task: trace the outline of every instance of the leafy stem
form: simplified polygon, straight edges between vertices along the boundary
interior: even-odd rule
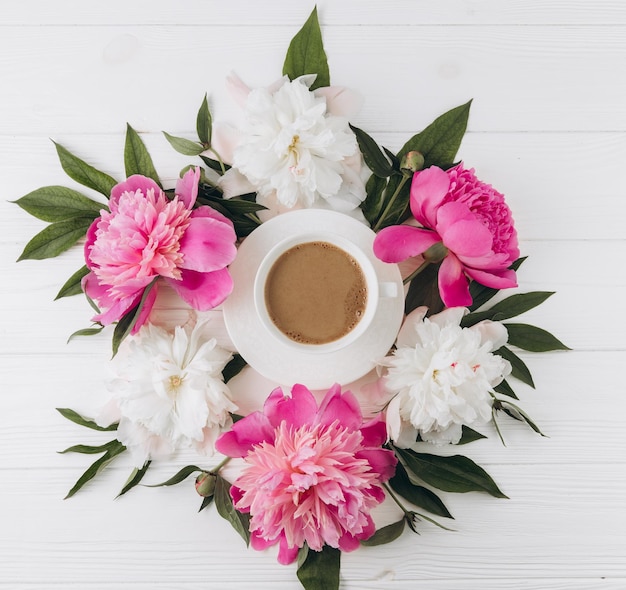
[[[226,173],[226,169],[222,158],[220,154],[212,147],[211,146],[208,150],[214,154],[220,166],[222,175]]]
[[[407,181],[411,177],[407,175],[403,175],[396,189],[389,200],[377,222],[373,227],[373,231],[377,232],[394,205],[396,199]]]
[[[209,473],[216,475],[218,475],[221,469],[231,461],[231,457],[225,457],[218,465],[209,471]]]
[[[427,260],[426,260],[415,270],[403,280],[403,284],[408,284],[417,276],[428,267],[431,262]]]

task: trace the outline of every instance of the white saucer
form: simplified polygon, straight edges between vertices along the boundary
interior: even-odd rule
[[[376,362],[387,354],[395,340],[403,318],[404,304],[402,279],[397,265],[385,263],[376,258],[372,249],[375,233],[359,221],[343,214],[325,210],[305,209],[279,215],[262,224],[243,241],[238,250],[237,257],[229,268],[234,281],[234,290],[222,306],[226,327],[236,349],[252,368],[265,377],[279,384],[290,386],[298,382],[312,389],[325,389],[336,383],[347,384],[363,376],[374,368]],[[261,261],[274,245],[288,237],[317,230],[333,232],[347,237],[368,254],[380,282],[397,283],[398,297],[381,298],[374,318],[368,330],[352,343],[340,350],[326,353],[295,350],[269,333],[256,314],[253,292],[255,276]]]

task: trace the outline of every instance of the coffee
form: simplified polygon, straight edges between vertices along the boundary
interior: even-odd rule
[[[367,303],[367,290],[365,277],[358,262],[349,254],[333,244],[322,241],[313,241],[295,245],[286,251],[275,261],[268,274],[265,286],[265,305],[272,321],[280,331],[293,341],[305,344],[324,344],[338,340],[353,330],[363,316]]]

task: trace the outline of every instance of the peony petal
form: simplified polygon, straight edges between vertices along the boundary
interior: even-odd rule
[[[109,200],[110,210],[113,212],[121,195],[125,192],[132,192],[141,191],[144,196],[152,189],[157,196],[162,191],[158,184],[153,180],[147,177],[140,175],[132,175],[127,180],[117,184],[112,188],[110,202]]]
[[[211,150],[206,154],[213,159],[217,156],[226,164],[232,164],[234,151],[242,139],[242,135],[240,131],[234,127],[226,123],[220,122],[215,122],[212,129],[211,142]]]
[[[509,269],[503,270],[484,271],[469,267],[466,267],[467,274],[474,280],[485,286],[498,289],[512,288],[518,286],[515,271]]]
[[[233,287],[233,281],[227,268],[215,271],[204,273],[186,269],[182,270],[181,280],[165,279],[185,302],[198,311],[207,311],[221,304],[232,291]]]
[[[227,199],[249,193],[255,192],[257,189],[247,178],[234,168],[230,168],[219,180],[219,186],[223,192],[223,197]]]
[[[379,415],[368,422],[361,427],[360,430],[363,436],[363,440],[362,445],[365,447],[381,447],[387,440],[387,435],[385,423],[381,416]]]
[[[147,295],[145,299],[142,307],[138,317],[131,331],[131,334],[136,334],[139,330],[148,320],[152,309],[156,300],[157,294],[157,283],[151,289]]]
[[[363,104],[363,97],[358,93],[348,88],[339,86],[330,86],[316,89],[313,93],[317,96],[322,96],[326,99],[327,107],[327,112],[333,115],[345,117],[351,120],[359,112]]]
[[[198,185],[200,178],[200,167],[195,167],[190,169],[184,174],[182,178],[178,179],[176,186],[175,193],[188,209],[192,209],[192,208],[196,201],[198,192]]]
[[[493,352],[506,344],[508,340],[508,332],[505,326],[500,322],[488,320],[484,320],[469,328],[470,329],[479,332],[481,337],[481,346],[488,342],[491,344],[491,351]]]
[[[96,239],[96,234],[100,220],[100,217],[97,217],[92,223],[89,227],[86,234],[86,240],[84,246],[84,256],[87,267],[91,270],[94,268],[90,260],[91,256],[91,247],[94,243]]]
[[[442,238],[444,245],[451,251],[459,256],[482,257],[489,257],[492,252],[493,237],[490,231],[484,224],[477,220],[461,220],[450,225],[444,232],[437,228]]]
[[[400,262],[410,257],[419,255],[426,251],[432,245],[440,241],[439,235],[435,232],[407,225],[397,225],[382,229],[375,237],[373,247],[376,257],[385,262]]]
[[[233,261],[237,252],[235,244],[236,235],[232,222],[227,223],[210,217],[195,216],[190,219],[190,223],[180,241],[180,250],[183,255],[183,260],[179,267],[203,273],[221,270]]]
[[[255,444],[265,441],[274,442],[274,429],[265,415],[260,412],[254,412],[244,418],[233,424],[230,431],[224,433],[216,441],[215,446],[216,450],[224,455],[232,457],[245,457]]]
[[[469,291],[469,283],[463,271],[463,267],[457,257],[450,253],[444,258],[439,269],[438,276],[438,282],[441,299],[447,307],[466,307],[472,304],[472,298]]]
[[[345,532],[339,540],[338,547],[341,551],[348,552],[354,551],[359,548],[360,544],[360,540],[349,532]],[[373,534],[368,529],[367,534],[359,535],[359,537],[368,538]]]
[[[242,108],[244,108],[248,97],[251,91],[250,87],[242,81],[240,77],[233,72],[231,72],[226,79],[226,85],[227,89],[237,104]]]
[[[409,313],[406,317],[401,327],[396,340],[397,347],[407,347],[414,348],[418,342],[416,327],[423,319],[426,315],[428,308],[425,306],[420,306]]]
[[[285,395],[280,387],[274,389],[264,404],[264,412],[273,427],[278,427],[282,421],[286,421],[290,425],[297,427],[307,424],[312,424],[318,411],[317,403],[313,395],[309,389],[302,385],[297,384],[292,387],[290,396]]]
[[[395,395],[388,404],[385,413],[385,417],[388,437],[395,442],[399,435],[401,428],[400,405],[400,399],[399,395]]]
[[[337,421],[344,427],[350,430],[357,430],[362,424],[362,416],[360,406],[355,396],[349,391],[341,392],[341,388],[339,384],[335,384],[329,390],[320,404],[317,416],[317,423],[328,426]]]
[[[289,548],[285,539],[284,535],[280,538],[279,546],[279,550],[277,559],[280,564],[284,565],[288,565],[294,562],[298,556],[299,548],[295,547]]]
[[[227,224],[232,226],[232,221],[227,217],[221,213],[209,206],[200,206],[193,210],[190,216],[192,218],[210,218]]]
[[[431,167],[415,173],[413,177],[410,192],[410,208],[415,218],[423,225],[432,229],[436,228],[437,218],[437,211],[447,194],[450,187],[450,181],[448,176],[445,171],[432,165]]]
[[[395,474],[397,459],[392,451],[379,448],[377,449],[363,449],[354,454],[357,458],[367,460],[373,471],[379,474],[382,482],[389,480]]]

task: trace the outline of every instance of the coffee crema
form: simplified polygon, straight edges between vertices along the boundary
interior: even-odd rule
[[[367,289],[365,276],[358,262],[348,253],[339,247],[325,241],[313,241],[295,245],[283,253],[273,264],[268,274],[265,286],[265,304],[271,320],[282,333],[295,342],[320,345],[338,340],[352,331],[364,315],[367,303]]]

